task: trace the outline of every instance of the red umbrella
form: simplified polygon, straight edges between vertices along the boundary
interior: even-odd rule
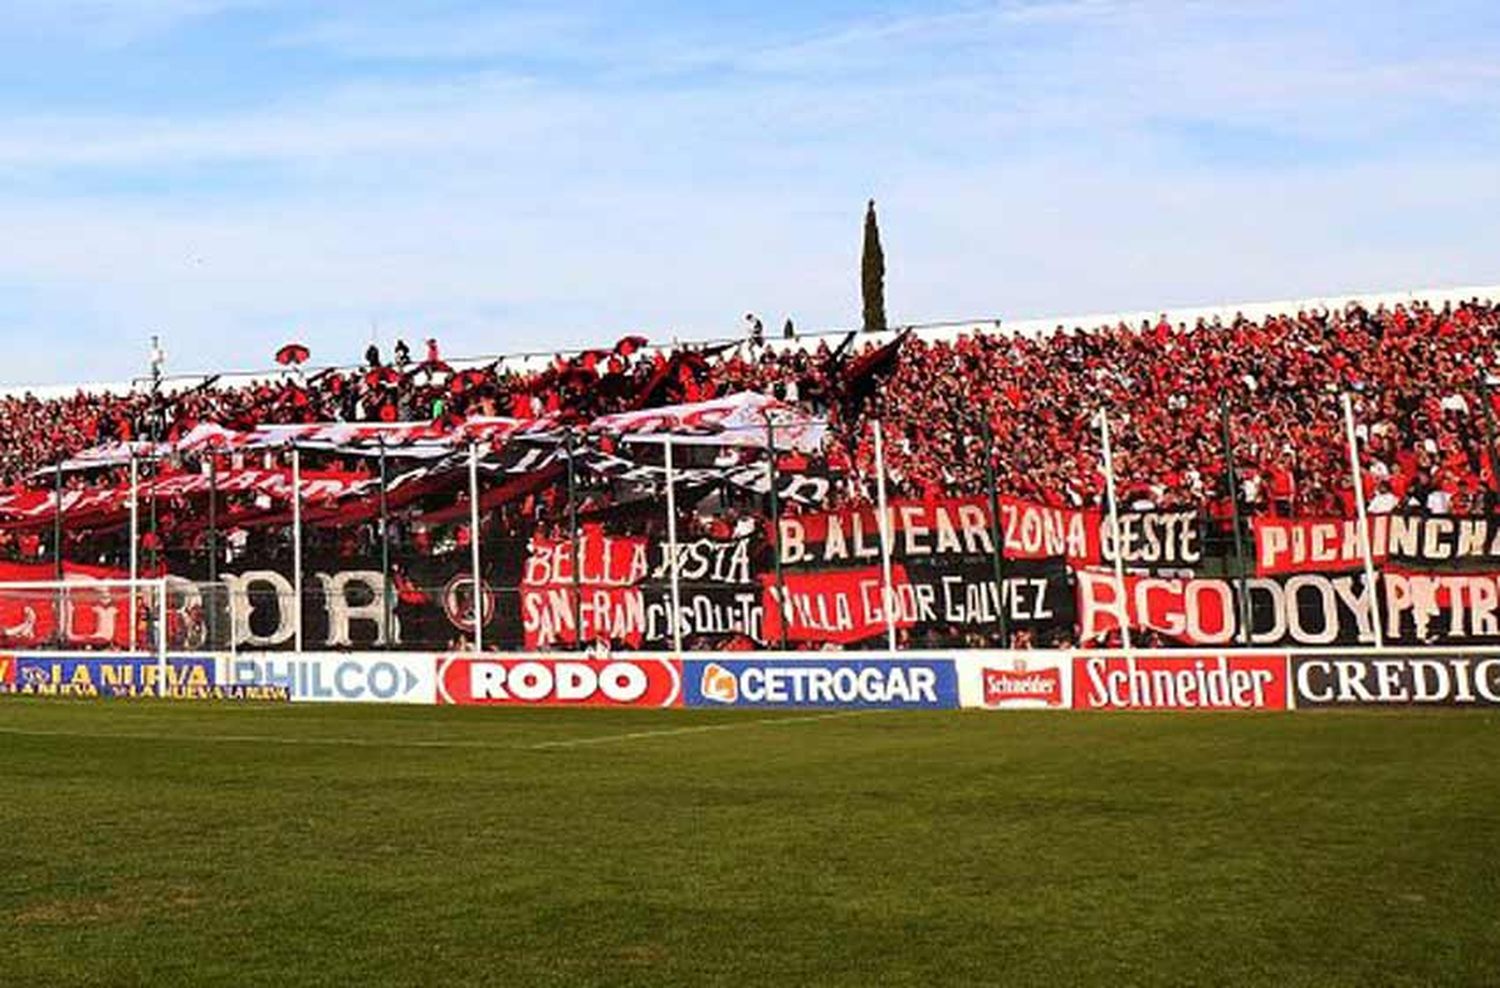
[[[282,366],[292,365],[299,365],[308,360],[311,351],[305,345],[298,343],[288,343],[280,348],[275,355],[275,361]]]
[[[637,335],[632,335],[619,339],[613,351],[622,357],[628,357],[637,350],[647,345],[648,341],[646,337]]]

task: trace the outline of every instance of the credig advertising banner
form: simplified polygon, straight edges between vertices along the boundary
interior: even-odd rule
[[[1367,656],[1306,654],[1292,659],[1295,700],[1298,709],[1346,706],[1500,706],[1500,654],[1464,654],[1431,651],[1390,653]]]

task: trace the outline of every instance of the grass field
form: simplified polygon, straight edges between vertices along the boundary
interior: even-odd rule
[[[884,713],[839,716],[706,711],[640,712],[174,704],[6,699],[0,706],[0,929],[0,985],[650,985],[1227,984],[1500,984],[1500,716],[1482,713],[1243,715]]]

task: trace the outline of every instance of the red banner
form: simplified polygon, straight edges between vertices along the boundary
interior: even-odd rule
[[[785,621],[787,638],[792,641],[850,644],[887,634],[887,623],[882,597],[882,567],[866,567],[821,572],[784,574],[785,598],[781,607],[777,606],[778,589],[774,575],[761,574],[764,598],[764,636],[766,641],[779,641]],[[905,568],[898,564],[892,566],[892,587],[896,602],[895,625],[899,630],[913,627],[917,609]]]
[[[438,700],[439,704],[476,705],[669,707],[681,705],[681,662],[663,659],[601,660],[499,657],[489,658],[450,658],[438,660]]]

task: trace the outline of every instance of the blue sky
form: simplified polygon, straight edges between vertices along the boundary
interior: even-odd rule
[[[453,354],[555,349],[642,331],[657,339],[732,333],[746,310],[807,327],[847,326],[858,318],[857,252],[864,199],[879,199],[889,266],[888,307],[894,321],[1026,316],[1500,281],[1500,11],[1494,3],[1168,3],[1086,0],[985,3],[510,3],[248,0],[7,0],[0,8],[0,310],[8,383],[122,379],[140,371],[150,332],[164,335],[174,371],[262,367],[278,343],[301,338],[319,361],[355,360],[377,325],[382,342],[437,334]]]

